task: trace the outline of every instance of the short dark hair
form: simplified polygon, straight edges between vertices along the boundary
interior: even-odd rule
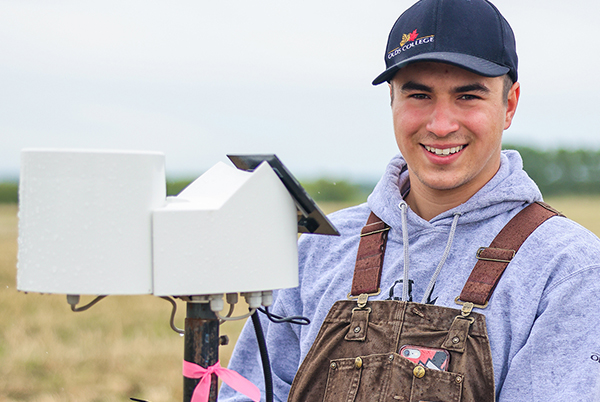
[[[503,101],[506,106],[508,102],[508,97],[510,90],[512,87],[514,83],[512,79],[509,75],[510,74],[506,74],[505,76],[504,74],[503,91]]]

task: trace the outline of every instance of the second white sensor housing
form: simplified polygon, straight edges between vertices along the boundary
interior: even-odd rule
[[[297,216],[295,204],[288,191],[268,163],[264,162],[253,172],[245,172],[221,163],[217,164],[181,192],[177,197],[169,198],[166,206],[153,210],[154,295],[184,295],[258,291],[298,286],[297,235]]]

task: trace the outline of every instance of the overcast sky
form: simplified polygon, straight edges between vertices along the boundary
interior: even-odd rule
[[[324,175],[352,179],[372,179],[379,176],[387,162],[397,151],[392,132],[387,85],[373,87],[370,83],[384,68],[383,55],[389,30],[401,12],[414,1],[239,0],[149,1],[112,0],[94,1],[43,1],[1,0],[0,5],[0,176],[17,175],[21,148],[40,147],[151,150],[165,152],[168,175],[198,175],[230,153],[276,153],[298,178]],[[600,3],[596,0],[497,0],[495,4],[510,22],[516,34],[520,61],[521,101],[512,127],[505,134],[505,141],[541,147],[600,148],[599,107],[600,79],[599,38]]]

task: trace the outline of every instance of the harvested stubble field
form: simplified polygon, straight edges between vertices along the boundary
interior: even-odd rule
[[[183,338],[171,330],[168,323],[171,306],[166,302],[153,296],[109,297],[87,311],[79,313],[71,312],[64,295],[24,294],[15,290],[17,239],[17,206],[0,204],[0,402],[17,401],[45,402],[128,401],[131,396],[155,402],[182,400],[182,378]],[[600,236],[600,197],[552,198],[549,203]],[[230,336],[230,345],[221,348],[221,362],[225,366],[243,322],[237,321],[221,325],[221,333]],[[185,305],[180,302],[176,322],[177,327],[183,327]],[[330,212],[343,205],[323,205],[324,210]],[[246,308],[242,305],[238,305],[238,314]],[[83,299],[81,305],[90,300]]]

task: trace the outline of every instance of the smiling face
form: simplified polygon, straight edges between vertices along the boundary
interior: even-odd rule
[[[411,188],[407,201],[418,214],[418,203],[423,200],[448,204],[448,208],[436,212],[440,213],[466,201],[490,180],[499,169],[502,133],[510,126],[518,102],[519,84],[514,84],[508,94],[508,102],[504,98],[504,77],[484,77],[454,66],[440,63],[421,62],[403,67],[391,81],[393,122],[397,144],[408,165]]]

